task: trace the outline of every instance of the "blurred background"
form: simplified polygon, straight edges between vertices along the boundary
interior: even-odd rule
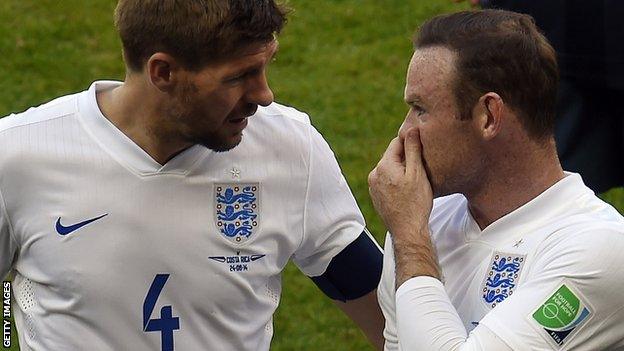
[[[403,97],[405,71],[412,51],[411,37],[420,23],[437,14],[471,8],[467,3],[456,4],[448,0],[288,0],[288,5],[293,8],[288,24],[280,37],[280,51],[270,69],[270,82],[278,102],[294,106],[310,115],[313,123],[331,145],[372,232],[382,247],[386,229],[374,212],[368,195],[367,176],[397,131],[407,110]],[[112,15],[116,0],[1,0],[0,8],[0,116],[21,111],[59,96],[84,90],[96,79],[123,79],[124,72],[120,46],[113,24]],[[332,302],[319,292],[312,282],[290,264],[285,272],[282,300],[275,316],[273,350],[372,350],[359,330],[333,306]],[[600,195],[624,212],[624,189],[618,188]],[[13,350],[18,350],[17,338],[13,337]]]

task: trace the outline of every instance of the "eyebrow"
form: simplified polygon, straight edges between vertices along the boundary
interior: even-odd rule
[[[413,95],[408,95],[408,96],[404,98],[405,103],[409,105],[416,104],[423,104],[423,100],[419,95],[411,94]]]
[[[224,78],[223,81],[226,81],[237,77],[242,76],[248,73],[261,68],[264,64],[256,63],[248,66],[246,66],[236,71],[230,75]],[[266,65],[270,64],[279,51],[279,42],[276,41],[276,47],[275,49],[269,58],[266,64]]]

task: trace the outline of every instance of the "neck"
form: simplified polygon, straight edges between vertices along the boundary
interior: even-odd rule
[[[149,91],[140,81],[142,76],[128,76],[123,85],[114,89],[97,93],[97,103],[104,116],[129,138],[157,162],[162,165],[179,153],[192,145],[167,136],[166,132],[162,130],[162,126],[167,124],[163,119],[157,93]]]
[[[533,199],[563,178],[564,174],[557,156],[554,140],[550,140],[546,142],[538,144],[534,142],[519,144],[524,146],[504,153],[497,153],[503,157],[493,161],[493,165],[487,169],[493,170],[483,177],[481,182],[482,186],[477,191],[466,193],[469,209],[473,217],[482,230],[500,218],[510,213]]]

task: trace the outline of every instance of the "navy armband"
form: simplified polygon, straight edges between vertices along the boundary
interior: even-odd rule
[[[346,247],[337,255],[332,259],[326,270],[322,275],[310,278],[330,299],[339,300],[344,302],[362,297],[377,288],[382,274],[383,254],[379,247],[366,229],[358,238]]]

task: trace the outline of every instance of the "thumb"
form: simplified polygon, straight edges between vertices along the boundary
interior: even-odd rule
[[[420,139],[419,130],[416,128],[411,128],[406,134],[404,142],[406,173],[408,176],[412,176],[418,169],[423,167],[422,162],[422,147]]]

